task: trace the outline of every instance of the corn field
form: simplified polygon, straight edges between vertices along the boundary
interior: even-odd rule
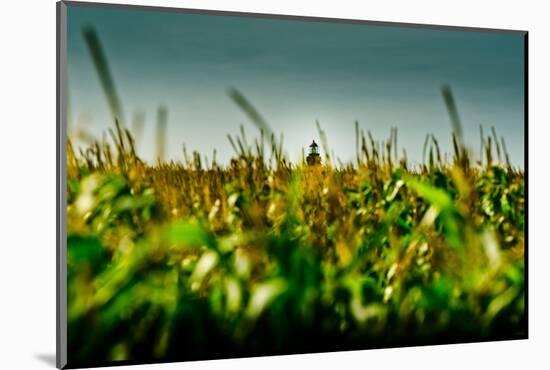
[[[454,127],[452,154],[441,153],[435,136],[426,136],[423,164],[410,165],[405,153],[398,153],[397,130],[392,128],[389,140],[378,141],[355,125],[357,158],[351,163],[341,163],[330,156],[325,133],[318,124],[323,153],[321,164],[291,163],[284,154],[283,143],[256,118],[259,135],[253,139],[241,128],[239,135],[227,137],[235,152],[229,165],[221,165],[198,154],[184,152],[182,161],[160,161],[150,165],[137,156],[132,132],[118,123],[104,138],[82,148],[67,142],[68,341],[69,364],[90,365],[112,361],[188,360],[522,338],[526,338],[525,287],[525,191],[523,170],[510,165],[504,141],[481,132],[481,160],[474,161],[462,142],[459,126]],[[254,111],[235,89],[231,96],[254,120]],[[452,95],[444,88],[443,94],[453,119]]]

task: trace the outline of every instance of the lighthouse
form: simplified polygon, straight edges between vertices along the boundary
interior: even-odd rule
[[[316,165],[321,163],[321,159],[320,157],[318,144],[313,140],[311,144],[309,146],[309,153],[306,159],[308,165]]]

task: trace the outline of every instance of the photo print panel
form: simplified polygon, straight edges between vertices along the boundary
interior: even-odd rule
[[[526,264],[527,32],[247,13],[71,2],[58,2],[58,367],[89,367],[520,339],[527,338]]]

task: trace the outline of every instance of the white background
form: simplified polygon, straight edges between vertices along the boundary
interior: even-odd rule
[[[3,2],[0,14],[0,237],[0,369],[16,369],[53,368],[55,351],[55,170],[55,96],[55,0],[12,0]],[[367,368],[482,369],[550,368],[550,326],[549,251],[548,234],[550,230],[548,192],[550,146],[548,112],[550,104],[549,14],[542,1],[456,1],[368,1],[269,0],[135,1],[128,0],[127,3],[137,4],[314,16],[529,30],[529,317],[529,340],[508,342],[365,351],[141,366],[134,369],[280,369],[284,367],[363,369]]]

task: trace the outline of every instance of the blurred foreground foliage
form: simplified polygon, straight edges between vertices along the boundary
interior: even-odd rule
[[[446,162],[431,146],[427,163],[410,169],[405,158],[398,159],[389,142],[386,152],[373,142],[370,147],[363,136],[357,163],[335,166],[327,154],[322,165],[290,164],[274,143],[271,158],[266,158],[263,134],[253,150],[244,137],[235,144],[236,155],[229,166],[203,162],[197,153],[181,162],[145,163],[136,156],[131,135],[118,126],[113,145],[98,143],[77,154],[69,141],[67,157],[68,175],[67,235],[68,253],[68,331],[70,364],[88,364],[119,360],[192,359],[350,349],[449,342],[521,338],[526,336],[524,264],[524,172],[492,161],[487,151],[487,163],[474,165],[458,147],[452,160]]]

